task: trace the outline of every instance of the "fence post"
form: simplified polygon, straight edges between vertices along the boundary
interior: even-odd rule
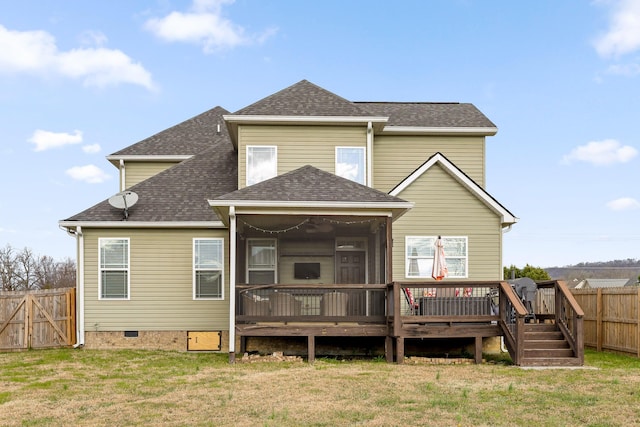
[[[32,328],[31,325],[32,303],[31,299],[31,294],[27,292],[25,295],[25,303],[24,308],[25,312],[24,317],[24,349],[31,349],[31,332]]]
[[[637,355],[640,359],[640,287],[638,290],[637,296],[638,294],[637,302],[638,300],[637,309],[637,320],[636,324],[637,332],[637,341],[636,339],[637,347]]]
[[[602,289],[598,287],[597,291],[596,302],[596,347],[598,352],[602,352],[603,338],[603,302]]]

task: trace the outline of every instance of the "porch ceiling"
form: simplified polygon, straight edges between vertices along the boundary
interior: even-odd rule
[[[385,223],[387,217],[365,216],[355,216],[297,215],[237,215],[237,229],[240,234],[249,237],[283,235],[289,238],[332,238],[336,236],[363,236],[377,232]]]

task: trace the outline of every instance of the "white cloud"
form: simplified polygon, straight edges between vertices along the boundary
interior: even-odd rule
[[[640,208],[640,202],[634,198],[624,197],[626,198],[621,198],[611,201],[607,203],[607,207],[611,210],[616,211],[631,210]]]
[[[232,4],[235,0],[195,0],[188,12],[182,12],[174,11],[162,18],[151,18],[145,24],[145,28],[159,38],[171,42],[184,42],[202,45],[204,53],[209,53],[242,45],[261,44],[278,31],[274,28],[268,29],[261,34],[250,36],[245,34],[244,28],[223,17],[221,9],[224,4]]]
[[[635,51],[640,49],[640,2],[636,0],[616,0],[605,4],[611,4],[612,8],[609,20],[609,26],[608,30],[594,41],[594,46],[599,55],[603,57],[618,57]]]
[[[52,148],[56,148],[68,145],[81,143],[83,139],[82,131],[76,130],[72,133],[58,133],[37,129],[28,141],[36,145],[34,151],[44,151]]]
[[[110,175],[107,174],[98,167],[92,164],[89,165],[73,167],[64,172],[72,178],[76,180],[83,181],[92,184],[101,183],[111,178]]]
[[[38,75],[55,74],[71,78],[82,80],[85,85],[103,87],[127,83],[140,85],[150,90],[154,90],[154,84],[150,73],[139,63],[134,63],[131,58],[119,50],[100,47],[80,48],[67,51],[59,51],[56,45],[55,38],[45,31],[11,31],[0,24],[0,71],[15,73],[32,73]],[[106,38],[95,32],[91,37],[98,46],[106,42]]]
[[[581,146],[574,148],[569,154],[564,156],[563,163],[568,164],[576,161],[587,162],[599,166],[617,163],[625,163],[631,160],[638,154],[638,150],[631,146],[625,146],[613,139],[607,139],[602,141],[593,141]]]
[[[640,74],[640,64],[636,63],[631,63],[629,64],[615,64],[608,67],[606,71],[607,74],[624,76],[628,77],[632,77]]]
[[[101,146],[98,144],[92,144],[90,145],[86,145],[82,147],[82,150],[86,153],[90,154],[94,154],[100,152],[101,150]]]

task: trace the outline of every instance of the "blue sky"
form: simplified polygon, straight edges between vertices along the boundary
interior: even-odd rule
[[[640,1],[632,0],[580,2],[548,0],[521,2],[506,0],[360,1],[314,0],[237,0],[80,2],[24,0],[0,3],[0,177],[4,185],[0,202],[0,246],[29,247],[37,254],[56,258],[75,257],[74,240],[59,229],[56,223],[118,192],[117,170],[105,160],[105,156],[218,105],[234,111],[305,78],[352,101],[456,101],[473,103],[499,127],[498,134],[487,141],[487,190],[521,220],[504,237],[504,263],[517,265],[560,266],[585,261],[640,258],[640,21]]]

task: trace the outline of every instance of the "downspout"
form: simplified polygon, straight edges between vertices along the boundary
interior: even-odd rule
[[[75,237],[77,242],[78,260],[77,264],[76,283],[77,292],[76,293],[76,344],[72,347],[76,348],[84,346],[84,266],[84,238],[81,226],[78,226],[75,231],[69,229],[65,229],[69,235]]]
[[[504,336],[501,336],[500,339],[500,349],[502,353],[507,353],[508,351],[508,349],[506,347],[504,339]],[[506,227],[502,228],[502,233],[505,234],[512,230],[512,225],[514,224],[510,224]]]
[[[229,212],[229,227],[230,225],[229,238],[230,241],[229,246],[229,293],[229,363],[235,363],[235,341],[236,337],[235,330],[235,316],[236,294],[235,290],[236,282],[236,253],[237,249],[236,228],[236,220],[235,207],[230,205]]]
[[[120,159],[120,191],[124,191],[126,187],[125,181],[126,179],[125,163],[123,159]]]
[[[373,160],[373,132],[372,123],[370,120],[367,125],[367,133],[366,142],[367,146],[366,151],[367,151],[366,155],[367,181],[367,185],[373,189],[373,166],[372,168]]]

